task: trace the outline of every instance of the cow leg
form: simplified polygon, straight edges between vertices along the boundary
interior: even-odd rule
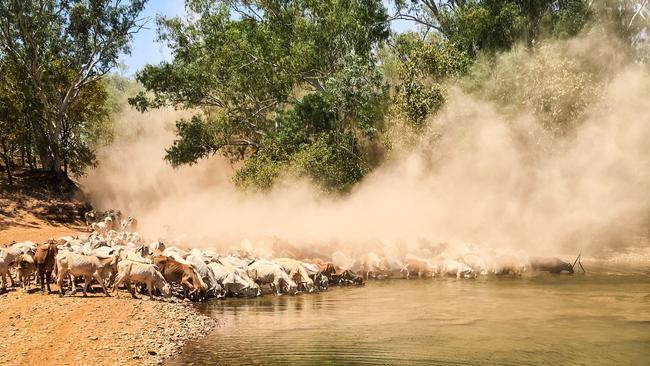
[[[8,273],[9,278],[11,283],[11,287],[15,287],[16,285],[14,279],[12,275],[11,270],[9,270]]]
[[[67,284],[69,288],[69,291],[73,293],[76,293],[76,285],[74,276],[68,273],[64,276],[62,282],[67,280]]]
[[[107,297],[110,297],[110,295],[107,290],[104,284],[104,280],[101,277],[99,273],[95,272],[93,275],[94,278],[98,281],[102,288],[104,292]]]
[[[138,298],[135,291],[132,287],[130,280],[127,280],[125,284],[128,290],[133,298],[138,299]]]
[[[183,288],[185,292],[185,295],[187,298],[188,294],[188,288],[189,290],[189,295],[191,295],[193,294],[195,290],[194,286],[190,283],[189,278],[186,276],[184,276],[181,281],[181,285]]]
[[[64,292],[63,281],[66,275],[65,271],[61,270],[57,275],[57,283],[59,287],[60,296],[64,296]],[[41,273],[41,287],[44,294],[44,287],[43,278],[44,274]]]
[[[45,275],[47,287],[48,294],[50,294],[52,292],[50,287],[51,277],[51,271],[46,271]]]
[[[120,284],[124,281],[125,277],[124,275],[118,275],[113,285],[112,293],[113,292],[114,294],[117,290]]]
[[[84,283],[82,287],[83,295],[85,297],[87,297],[87,288],[90,283],[92,280],[92,278],[88,278],[90,277],[83,275]]]
[[[147,287],[149,296],[149,300],[154,300],[153,295],[153,281],[149,281],[146,285]]]

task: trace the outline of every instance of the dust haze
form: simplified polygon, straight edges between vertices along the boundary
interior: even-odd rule
[[[329,242],[355,249],[372,240],[396,243],[405,250],[424,241],[431,243],[473,243],[492,248],[507,248],[533,254],[583,253],[595,256],[641,246],[637,238],[647,236],[650,208],[650,77],[643,66],[622,63],[604,77],[600,86],[601,98],[588,106],[575,130],[561,138],[546,131],[536,114],[523,108],[513,113],[498,103],[452,87],[445,108],[429,122],[429,129],[415,143],[397,147],[385,163],[368,176],[347,197],[331,198],[320,193],[308,181],[287,177],[268,193],[242,193],[233,186],[231,179],[234,169],[226,159],[219,156],[201,160],[197,164],[174,169],[162,158],[174,139],[174,120],[191,115],[188,111],[159,110],[143,114],[127,109],[117,121],[118,135],[114,144],[100,151],[100,164],[81,183],[97,208],[118,208],[139,218],[139,231],[149,238],[176,238],[181,246],[235,247],[247,238],[256,243],[281,239],[296,245]],[[591,50],[585,40],[564,44],[583,65],[613,63],[612,58]]]

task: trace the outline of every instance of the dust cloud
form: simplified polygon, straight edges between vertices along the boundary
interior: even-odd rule
[[[546,131],[533,111],[506,112],[498,103],[458,89],[451,89],[445,108],[430,122],[429,131],[416,143],[395,153],[344,198],[322,196],[308,181],[287,177],[268,193],[241,193],[230,181],[234,170],[227,160],[219,156],[201,160],[198,164],[175,169],[163,160],[164,150],[174,139],[173,122],[190,112],[161,110],[140,114],[132,110],[126,110],[117,123],[119,134],[114,144],[100,152],[100,165],[81,182],[97,208],[117,208],[138,218],[140,232],[150,238],[177,238],[180,246],[214,246],[222,248],[237,246],[246,238],[257,243],[280,238],[299,246],[323,241],[358,247],[374,240],[396,243],[405,249],[423,243],[474,243],[492,248],[507,248],[533,254],[583,253],[595,255],[640,245],[637,239],[647,235],[650,207],[650,76],[643,66],[628,64],[607,75],[600,88],[602,97],[588,106],[574,131],[560,138]],[[584,46],[581,55],[589,54]]]

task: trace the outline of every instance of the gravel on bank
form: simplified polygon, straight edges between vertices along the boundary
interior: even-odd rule
[[[0,308],[2,312],[0,319],[0,329],[5,330],[0,338],[0,365],[48,364],[65,365],[150,365],[161,364],[166,359],[179,353],[186,342],[204,335],[217,325],[217,320],[199,313],[191,303],[184,302],[150,301],[145,295],[139,299],[132,299],[129,294],[119,290],[118,295],[109,298],[100,293],[92,294],[85,298],[79,293],[74,296],[43,295],[35,288],[27,292],[14,288],[0,295]]]

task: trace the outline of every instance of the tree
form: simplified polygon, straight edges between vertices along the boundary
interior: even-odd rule
[[[590,18],[591,13],[588,2],[583,0],[439,0],[395,0],[396,12],[391,18],[409,20],[423,26],[426,32],[433,31],[437,36],[453,42],[467,52],[473,55],[480,51],[499,51],[506,50],[519,41],[523,41],[530,47],[539,42],[544,34],[567,36],[572,36],[578,33]]]
[[[434,36],[422,40],[416,33],[406,33],[396,36],[391,52],[395,59],[395,67],[398,80],[395,84],[394,92],[394,106],[398,113],[402,115],[417,129],[423,127],[425,119],[429,114],[437,111],[445,103],[445,93],[444,82],[449,78],[463,76],[467,71],[471,63],[470,57],[453,43],[448,41],[446,42]]]
[[[452,79],[464,76],[477,59],[487,60],[488,65],[499,52],[506,51],[523,42],[529,51],[534,51],[543,37],[568,37],[577,34],[584,26],[592,15],[587,3],[581,0],[551,0],[539,1],[517,0],[455,0],[445,1],[423,0],[396,0],[395,5],[396,12],[390,19],[411,20],[423,27],[421,34],[411,33],[398,35],[393,39],[392,46],[384,55],[397,77],[394,90],[393,111],[417,130],[425,126],[426,118],[440,109],[445,103],[446,86]],[[556,126],[563,123],[552,123]]]
[[[0,57],[0,154],[9,185],[13,184],[12,168],[14,155],[18,150],[22,150],[29,137],[26,118],[29,116],[29,106],[24,97],[22,84],[12,64],[6,62],[6,58]]]
[[[312,150],[312,154],[326,154],[336,151],[332,156],[346,156],[357,165],[356,169],[361,173],[368,163],[361,151],[362,139],[371,137],[380,128],[385,108],[385,89],[373,50],[389,36],[386,11],[381,3],[373,0],[296,1],[188,1],[189,19],[160,19],[160,36],[174,52],[173,62],[146,66],[136,77],[148,91],[130,99],[140,110],[168,105],[183,108],[197,108],[203,111],[190,119],[177,122],[178,138],[167,151],[167,159],[174,165],[186,164],[219,152],[234,160],[246,160],[244,167],[235,180],[241,185],[264,188],[270,186],[281,170],[292,170],[322,183],[325,189],[342,190],[349,188],[349,184],[333,185],[308,164],[299,164],[296,159],[309,146],[319,143],[321,148]],[[341,159],[304,159],[299,161],[318,161],[334,172]],[[362,174],[356,174],[352,180],[358,180]]]
[[[147,0],[130,0],[124,4],[118,0],[45,0],[39,1],[7,0],[0,2],[0,51],[4,62],[10,65],[24,83],[21,104],[30,108],[30,115],[27,119],[42,166],[46,171],[61,175],[72,157],[75,162],[75,171],[80,172],[90,161],[86,143],[79,143],[85,134],[104,113],[102,108],[92,110],[79,105],[81,97],[97,90],[98,81],[114,68],[119,55],[129,52],[129,42],[134,34],[142,27],[143,21],[138,18]]]

